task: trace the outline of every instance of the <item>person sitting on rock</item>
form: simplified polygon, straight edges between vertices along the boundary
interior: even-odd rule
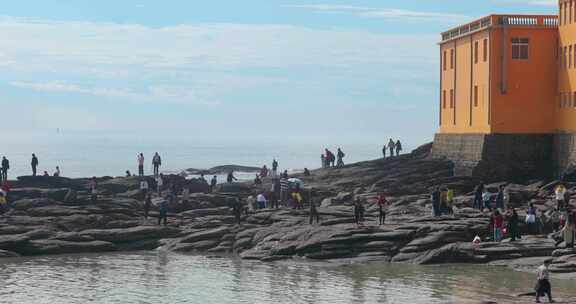
[[[265,209],[267,204],[267,200],[264,194],[260,193],[261,194],[258,194],[256,198],[257,206],[258,209]]]
[[[44,177],[49,177],[50,176],[48,172],[46,171],[44,171],[43,174]]]
[[[132,176],[130,171],[128,170],[126,170],[125,174],[125,178],[126,177],[128,178]]]

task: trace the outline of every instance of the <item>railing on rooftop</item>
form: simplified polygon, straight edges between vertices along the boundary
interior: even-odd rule
[[[469,33],[474,32],[493,26],[517,26],[540,27],[557,27],[559,23],[557,16],[538,16],[516,15],[492,15],[475,21],[442,33],[442,42],[446,41],[469,34]]]

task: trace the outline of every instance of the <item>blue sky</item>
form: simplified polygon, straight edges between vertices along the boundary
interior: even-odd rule
[[[77,1],[73,0],[21,0],[4,3],[0,9],[0,68],[0,102],[4,125],[14,126],[10,133],[16,136],[47,134],[58,128],[79,134],[131,134],[135,133],[181,135],[211,138],[264,138],[285,137],[304,140],[365,141],[381,141],[391,136],[402,138],[414,145],[430,139],[437,128],[438,40],[440,31],[488,13],[531,13],[552,14],[556,12],[555,0],[493,0],[473,1],[451,0],[364,0],[333,1],[293,0],[213,0],[209,1],[167,0],[162,1],[124,0]]]

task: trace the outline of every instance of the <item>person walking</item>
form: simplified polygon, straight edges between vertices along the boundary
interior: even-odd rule
[[[432,193],[431,195],[433,214],[433,216],[436,217],[440,216],[441,193],[439,187],[436,187]]]
[[[388,203],[388,202],[384,194],[385,193],[380,193],[378,197],[378,202],[377,202],[379,210],[379,225],[384,225],[386,217],[386,210]]]
[[[154,176],[158,176],[159,174],[159,169],[162,163],[160,155],[159,155],[157,151],[153,157],[152,161],[154,173]]]
[[[94,176],[91,180],[89,184],[90,191],[91,197],[91,203],[95,203],[97,200],[97,187],[98,185],[96,177]]]
[[[390,138],[388,145],[388,146],[390,157],[393,157],[394,155],[395,146],[395,142],[391,139]]]
[[[342,148],[338,148],[337,151],[337,167],[343,167],[344,165],[343,159],[345,156],[344,152],[340,149]]]
[[[4,156],[2,158],[1,166],[2,176],[2,180],[8,180],[8,171],[10,168],[9,160]]]
[[[484,190],[484,185],[481,181],[475,188],[474,193],[474,197],[473,208],[477,208],[480,210],[484,209],[483,208],[483,197],[482,197]]]
[[[397,140],[396,144],[395,145],[396,152],[396,156],[399,156],[402,151],[403,147],[402,149],[402,145],[400,141],[401,140]]]
[[[143,177],[144,175],[144,163],[145,161],[143,153],[140,153],[137,158],[138,164],[138,175],[139,177]]]
[[[539,266],[537,270],[537,282],[535,287],[536,295],[536,303],[540,303],[540,297],[547,295],[550,303],[554,302],[552,297],[551,284],[549,280],[549,266],[552,260],[548,259],[543,262],[543,265]]]
[[[37,174],[37,167],[39,163],[39,161],[35,154],[33,152],[31,162],[32,172],[32,176],[36,176]]]

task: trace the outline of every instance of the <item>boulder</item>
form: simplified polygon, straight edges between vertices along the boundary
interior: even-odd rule
[[[88,236],[98,240],[116,243],[122,243],[139,241],[149,239],[171,238],[179,235],[180,231],[178,229],[166,227],[148,226],[138,226],[138,227],[110,229],[94,229],[81,231],[78,235],[84,236]]]

